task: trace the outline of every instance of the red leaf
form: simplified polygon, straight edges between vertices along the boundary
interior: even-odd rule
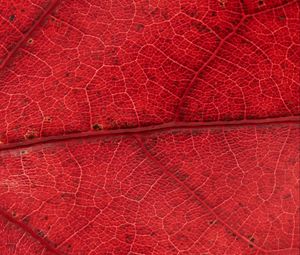
[[[299,254],[299,179],[300,45],[300,1],[174,0],[153,1],[141,0],[83,1],[75,0],[45,0],[0,1],[1,28],[0,59],[0,238],[1,254],[90,254],[94,255],[181,254],[247,254]]]

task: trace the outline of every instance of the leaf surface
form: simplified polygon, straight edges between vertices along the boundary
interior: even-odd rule
[[[103,255],[108,254],[130,255],[151,254],[204,254],[299,254],[299,187],[300,35],[300,1],[222,1],[171,0],[156,1],[138,0],[86,1],[70,0],[54,1],[36,0],[0,1],[1,34],[0,51],[0,244],[2,254],[83,254]]]

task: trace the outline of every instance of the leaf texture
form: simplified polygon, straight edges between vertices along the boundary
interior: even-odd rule
[[[113,0],[109,1],[49,0],[0,0],[0,211],[0,255],[47,255],[102,255],[106,254],[131,255],[200,255],[264,255],[299,255],[299,185],[300,129],[299,124],[300,100],[300,1],[200,0]]]

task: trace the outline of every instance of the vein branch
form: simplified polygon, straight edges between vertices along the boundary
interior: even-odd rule
[[[31,28],[23,35],[22,39],[18,41],[18,42],[14,47],[6,56],[0,63],[0,70],[4,68],[13,56],[23,44],[32,34],[36,29],[48,16],[58,5],[60,2],[60,0],[53,0],[43,14],[41,15]]]

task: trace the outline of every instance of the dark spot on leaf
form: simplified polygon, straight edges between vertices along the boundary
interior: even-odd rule
[[[94,124],[93,124],[92,128],[94,129],[92,130],[98,131],[103,129],[103,128],[100,124],[96,123]]]
[[[125,238],[126,243],[127,243],[131,244],[134,238],[134,235],[127,234],[126,233]]]
[[[176,87],[179,87],[180,84],[179,81],[173,81],[173,85]]]
[[[199,33],[203,33],[211,31],[200,22],[194,21],[193,20],[191,24]]]
[[[45,234],[42,230],[38,229],[37,230],[36,232],[38,236],[43,237],[45,236]]]
[[[46,116],[45,118],[45,122],[51,123],[52,122],[52,118],[50,116]]]
[[[35,136],[34,132],[29,131],[29,132],[26,133],[25,138],[26,139],[31,140],[35,138]]]
[[[9,16],[9,21],[12,22],[15,20],[15,15],[13,14]]]
[[[249,238],[250,244],[249,242],[249,247],[252,248],[254,247],[253,244],[255,240],[253,236],[250,236]]]
[[[230,230],[225,231],[231,236],[233,237],[237,237],[235,236],[237,235]]]
[[[198,78],[202,78],[200,79],[204,78],[204,74],[205,73],[201,72],[198,74]]]
[[[217,14],[214,10],[213,12],[212,10],[211,15],[213,17],[217,16]]]
[[[160,9],[156,8],[150,12],[150,15],[153,17],[157,16],[158,12],[159,14],[159,10]]]
[[[285,20],[287,18],[285,16],[281,15],[277,18],[280,20]]]
[[[264,2],[263,0],[259,0],[258,3],[259,6],[261,6],[265,3]]]
[[[222,29],[218,26],[214,26],[213,28],[216,32],[220,32],[221,30]]]
[[[27,42],[28,44],[32,44],[33,43],[33,39],[31,38],[29,38]]]
[[[189,178],[189,175],[187,173],[179,171],[178,170],[175,174],[175,175],[179,180],[183,182],[184,181]]]
[[[68,249],[71,249],[72,247],[71,243],[70,245],[69,243],[67,246]]]
[[[138,32],[140,32],[144,30],[144,25],[139,23],[135,25],[135,30]]]
[[[234,25],[238,25],[239,21],[240,20],[233,20],[232,23]]]
[[[46,215],[42,218],[45,220],[48,220],[49,216],[48,218],[48,215]]]
[[[157,236],[157,233],[153,231],[152,230],[150,234],[152,237]]]
[[[221,8],[225,8],[225,4],[226,0],[219,0],[219,4]]]
[[[283,199],[286,200],[290,199],[292,197],[290,193],[283,195]]]
[[[248,23],[252,20],[251,17],[247,17],[249,18],[245,18],[244,23],[245,25],[250,24]]]
[[[119,63],[119,58],[116,56],[112,58],[113,62],[113,65],[119,65],[120,61]]]
[[[30,218],[31,217],[27,216],[25,217],[24,217],[22,221],[23,221],[24,224],[28,224],[30,220]]]
[[[233,29],[228,27],[225,29],[227,33],[229,33],[233,31]]]
[[[217,220],[211,220],[207,223],[209,223],[209,225],[215,225],[217,222]]]
[[[21,150],[20,153],[21,155],[25,155],[29,153],[28,152],[27,150]]]
[[[12,217],[16,217],[17,215],[15,211],[12,212]]]
[[[151,81],[155,81],[153,82],[157,81],[157,77],[155,75],[151,74],[146,74],[148,79]]]
[[[23,13],[26,11],[23,9],[20,10],[22,14]]]

